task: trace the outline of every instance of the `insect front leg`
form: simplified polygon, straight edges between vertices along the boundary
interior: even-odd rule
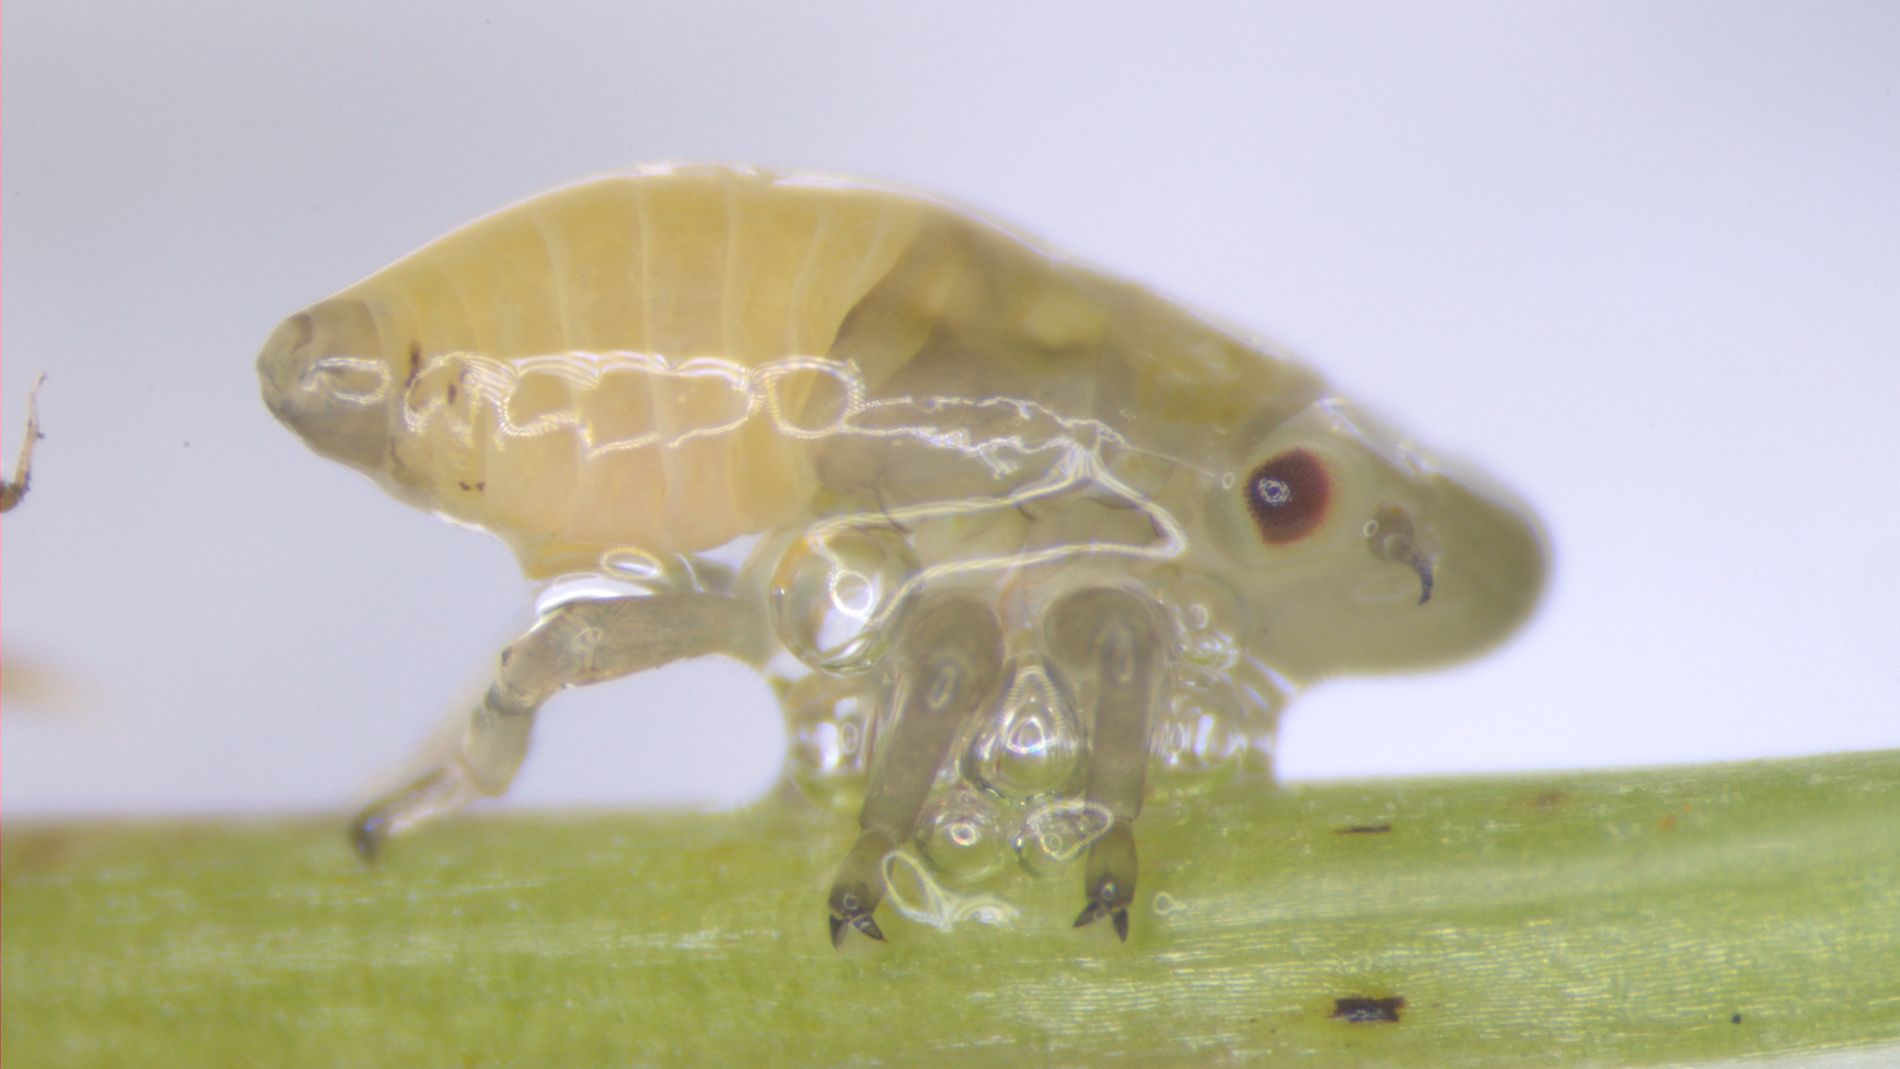
[[[1090,845],[1085,875],[1086,905],[1075,920],[1076,928],[1109,916],[1119,939],[1126,940],[1137,875],[1137,857],[1132,827],[1143,802],[1153,710],[1162,699],[1166,664],[1163,634],[1151,604],[1120,589],[1102,588],[1079,591],[1054,606],[1049,623],[1052,650],[1090,695],[1090,733],[1086,778],[1087,803],[1102,810],[1110,823],[1106,832]]]
[[[829,897],[829,933],[836,946],[852,928],[876,940],[884,939],[872,916],[886,889],[883,859],[915,833],[918,817],[930,789],[967,721],[993,695],[1000,679],[1003,648],[1000,625],[989,605],[967,596],[952,596],[921,607],[905,626],[894,650],[896,716],[875,760],[860,817],[861,834],[837,872]]]
[[[525,758],[536,713],[544,702],[565,688],[618,678],[685,658],[720,653],[755,661],[760,653],[761,632],[755,611],[737,599],[717,594],[687,593],[574,601],[548,612],[522,637],[501,651],[497,674],[481,703],[473,710],[459,750],[428,773],[370,805],[351,823],[351,841],[365,861],[373,861],[388,836],[459,808],[476,799],[504,794]]]

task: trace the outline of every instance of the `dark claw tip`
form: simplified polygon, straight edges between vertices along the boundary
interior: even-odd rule
[[[1126,908],[1114,908],[1099,902],[1092,901],[1080,912],[1072,926],[1079,928],[1087,925],[1100,918],[1107,917],[1111,919],[1113,928],[1121,941],[1126,942],[1129,929],[1129,920]]]
[[[881,942],[885,941],[885,937],[871,915],[866,913],[848,916],[828,915],[829,931],[834,948],[841,948],[847,932],[854,929],[874,940]]]

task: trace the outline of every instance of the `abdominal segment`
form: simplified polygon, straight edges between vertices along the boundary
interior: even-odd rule
[[[415,456],[443,510],[452,517],[496,531],[513,542],[532,576],[587,569],[603,554],[632,546],[651,552],[693,553],[781,524],[800,509],[815,489],[807,440],[787,434],[788,417],[767,403],[777,368],[756,369],[711,357],[674,363],[646,353],[620,352],[565,352],[504,362],[472,353],[448,353],[425,368],[405,403],[405,434],[397,449]]]

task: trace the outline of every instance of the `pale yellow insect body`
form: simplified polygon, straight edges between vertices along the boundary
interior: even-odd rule
[[[1416,667],[1471,655],[1499,641],[1527,615],[1542,582],[1543,543],[1521,511],[1458,484],[1325,391],[1321,379],[1136,286],[1098,274],[934,201],[842,181],[728,168],[659,168],[584,182],[513,206],[456,232],[286,321],[258,359],[267,405],[319,452],[364,470],[401,498],[507,539],[531,577],[601,574],[631,584],[627,595],[562,603],[508,650],[462,755],[365,813],[356,830],[366,854],[389,832],[506,786],[523,756],[534,711],[556,690],[714,651],[773,666],[794,732],[793,773],[817,796],[862,800],[861,835],[831,894],[831,933],[881,934],[870,914],[886,891],[886,869],[914,840],[926,880],[971,883],[1013,856],[1033,872],[1060,871],[1088,853],[1084,921],[1109,915],[1124,934],[1134,885],[1133,823],[1154,772],[1177,785],[1227,772],[1269,738],[1282,690],[1328,673]],[[736,576],[701,555],[750,543]]]

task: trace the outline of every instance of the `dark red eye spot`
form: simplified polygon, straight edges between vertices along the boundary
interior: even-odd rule
[[[1325,517],[1331,494],[1330,482],[1323,464],[1311,453],[1303,449],[1293,449],[1267,460],[1252,471],[1245,487],[1248,509],[1265,542],[1277,545],[1295,542],[1313,531]]]

